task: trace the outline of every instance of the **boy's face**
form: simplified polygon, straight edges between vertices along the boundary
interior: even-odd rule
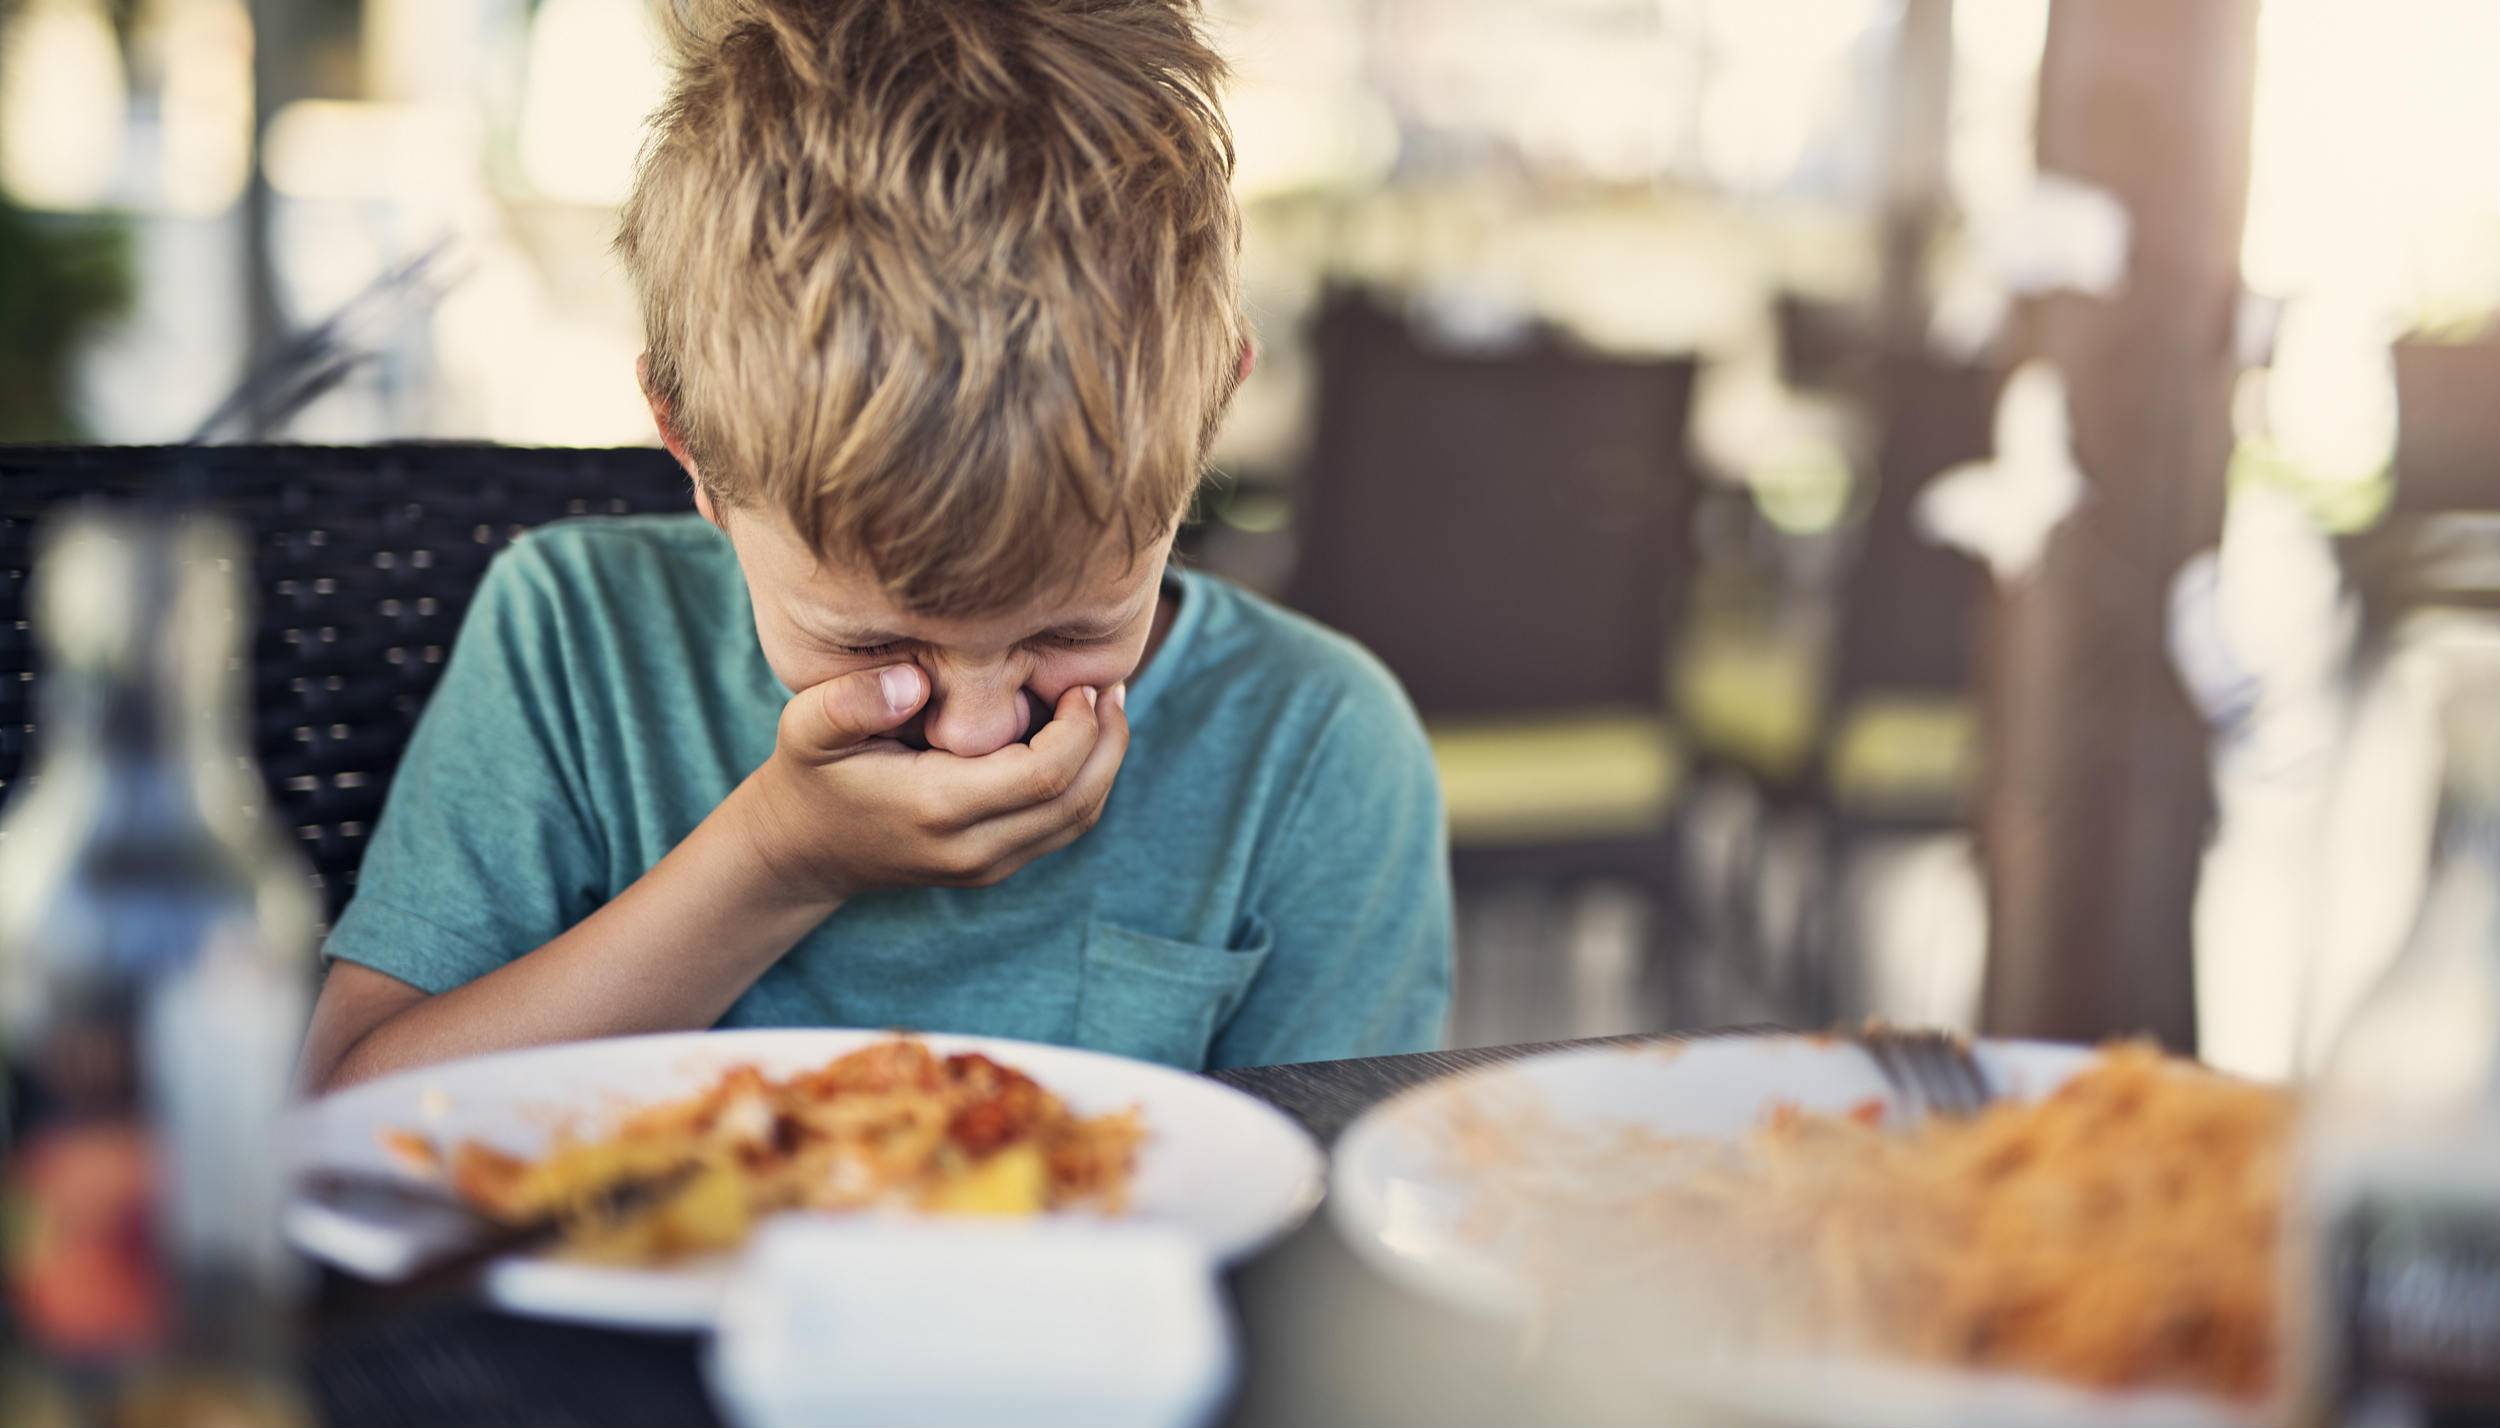
[[[931,681],[928,703],[894,737],[969,758],[989,754],[1027,737],[1071,687],[1110,687],[1129,677],[1141,662],[1158,619],[1160,582],[1174,534],[1171,529],[1130,562],[1117,539],[1106,539],[1075,588],[996,616],[937,619],[894,607],[870,573],[818,555],[776,510],[716,508],[698,489],[698,505],[731,539],[750,589],[758,637],[769,665],[783,684],[795,691],[858,671],[911,662]]]

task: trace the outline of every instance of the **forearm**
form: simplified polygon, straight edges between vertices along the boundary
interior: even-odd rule
[[[708,1028],[778,959],[840,904],[834,900],[793,896],[756,852],[748,785],[743,785],[665,857],[617,897],[559,937],[477,980],[397,1009],[357,1037],[320,1080],[328,1088],[406,1068],[482,1053],[593,1037]]]

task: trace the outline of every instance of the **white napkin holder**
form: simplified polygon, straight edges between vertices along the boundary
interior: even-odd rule
[[[1190,1428],[1213,1421],[1231,1388],[1235,1361],[1231,1324],[1206,1253],[1192,1236],[1164,1226],[1076,1217],[1029,1220],[789,1216],[765,1225],[748,1246],[728,1292],[706,1366],[715,1397],[739,1428]]]

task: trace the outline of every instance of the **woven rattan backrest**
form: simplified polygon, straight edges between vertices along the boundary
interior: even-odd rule
[[[255,748],[283,817],[298,831],[333,915],[343,906],[403,747],[449,653],[467,604],[490,557],[523,529],[568,515],[687,510],[688,482],[673,460],[657,449],[565,450],[426,444],[352,448],[280,447],[160,448],[0,447],[0,801],[13,791],[40,732],[31,696],[37,673],[25,606],[26,570],[39,518],[66,503],[185,496],[203,500],[251,528],[260,603],[253,666]]]

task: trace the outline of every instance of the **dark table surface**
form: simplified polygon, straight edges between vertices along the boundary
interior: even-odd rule
[[[1321,1215],[1228,1275],[1242,1330],[1242,1383],[1228,1417],[1236,1426],[1656,1421],[1657,1404],[1631,1403],[1564,1365],[1523,1366],[1514,1334],[1436,1308],[1382,1280],[1353,1257]],[[457,1301],[411,1308],[335,1275],[323,1281],[312,1375],[326,1422],[345,1428],[555,1425],[711,1425],[720,1421],[702,1383],[696,1336],[635,1333],[532,1321]],[[1570,1041],[1220,1071],[1211,1077],[1279,1106],[1328,1145],[1350,1120],[1384,1098],[1439,1075],[1559,1047],[1604,1043]],[[1628,1036],[1618,1043],[1672,1039]]]

